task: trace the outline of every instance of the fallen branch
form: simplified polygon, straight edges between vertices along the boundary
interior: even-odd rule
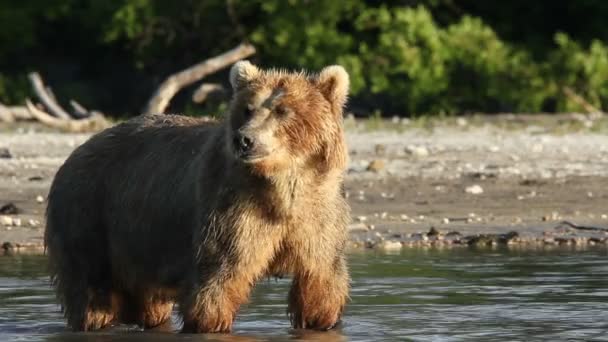
[[[603,110],[599,109],[586,100],[575,92],[569,87],[565,85],[562,89],[565,95],[571,100],[580,106],[588,113],[603,114]]]
[[[608,228],[597,227],[589,226],[583,226],[577,225],[568,221],[561,221],[558,226],[555,227],[556,229],[561,228],[564,226],[579,230],[595,231],[604,232],[608,232]]]
[[[164,112],[171,100],[181,89],[198,81],[206,76],[231,65],[236,62],[249,56],[255,53],[255,48],[251,45],[247,43],[243,43],[235,48],[223,54],[204,61],[184,70],[170,76],[162,82],[149,101],[144,112],[147,114],[159,114]]]
[[[202,103],[207,99],[210,94],[215,93],[223,93],[227,90],[220,84],[210,83],[204,83],[194,92],[192,97],[192,101],[196,103]]]
[[[63,119],[57,118],[36,107],[29,99],[26,99],[26,105],[33,118],[42,123],[50,127],[56,128],[72,132],[83,132],[102,129],[110,126],[105,117],[97,114],[93,114],[87,118],[78,120],[72,119]]]
[[[44,84],[40,75],[36,72],[31,72],[28,76],[36,94],[39,99],[42,103],[49,111],[52,115],[58,118],[65,119],[71,119],[71,116],[56,102],[52,93],[48,91]]]
[[[29,120],[33,119],[31,114],[28,109],[24,106],[5,106],[0,103],[0,122],[9,122],[9,123],[21,120]]]
[[[0,122],[8,122],[8,123],[16,121],[14,119],[14,118],[11,113],[7,107],[0,103]]]

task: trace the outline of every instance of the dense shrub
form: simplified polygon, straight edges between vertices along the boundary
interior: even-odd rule
[[[502,3],[489,3],[470,0],[414,0],[386,2],[374,0],[327,1],[315,0],[212,0],[200,1],[118,0],[96,1],[74,0],[35,2],[0,0],[0,102],[17,103],[30,93],[24,75],[31,69],[40,70],[61,98],[79,97],[89,106],[119,113],[137,113],[157,83],[166,75],[231,47],[243,40],[252,41],[258,49],[255,62],[268,66],[315,69],[337,62],[346,66],[352,77],[352,108],[364,114],[377,109],[389,114],[411,114],[515,111],[522,112],[582,110],[562,92],[567,87],[597,107],[608,109],[608,48],[601,39],[608,39],[608,28],[588,23],[581,15],[589,11],[589,21],[601,22],[608,11],[606,2],[589,0],[577,7],[546,0],[531,3],[520,0]],[[183,95],[175,101],[173,111],[196,110]],[[529,21],[529,25],[518,25],[513,16]],[[225,81],[225,75],[214,75],[215,80]],[[565,33],[554,33],[558,28],[565,28]],[[568,13],[578,13],[577,17],[568,17]],[[545,16],[553,8],[555,15]]]

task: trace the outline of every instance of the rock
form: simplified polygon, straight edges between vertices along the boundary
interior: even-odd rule
[[[14,215],[19,214],[20,210],[14,203],[8,203],[0,207],[0,214],[5,215]]]
[[[13,218],[12,221],[12,225],[16,227],[20,227],[22,223],[21,219],[19,218]]]
[[[519,235],[516,231],[512,231],[505,234],[481,234],[465,238],[469,246],[490,246],[498,244],[511,244],[519,241]]]
[[[399,241],[391,240],[381,241],[383,242],[376,244],[375,248],[386,250],[400,250],[402,247],[402,243]]]
[[[379,172],[385,169],[385,165],[386,166],[384,161],[379,159],[375,159],[377,160],[373,160],[368,164],[367,169],[369,171],[375,172]]]
[[[45,200],[43,196],[39,195],[36,197],[36,201],[39,203],[43,203]]]
[[[427,234],[428,237],[435,237],[439,235],[440,233],[435,227],[431,227],[428,233]]]
[[[4,226],[11,226],[13,225],[13,221],[12,217],[4,215],[0,215],[0,224]]]
[[[363,222],[367,221],[367,217],[365,216],[357,216],[356,218],[358,222]]]
[[[472,185],[465,188],[465,192],[471,194],[475,195],[482,194],[484,191],[482,187],[476,184],[474,185]]]
[[[409,219],[408,215],[404,214],[402,214],[401,213],[400,218],[402,221],[406,221],[409,220]]]
[[[11,159],[13,157],[8,148],[0,148],[0,159]]]
[[[410,145],[412,146],[408,146],[405,148],[405,152],[410,155],[417,157],[426,157],[430,154],[427,148],[423,146],[416,146]]]
[[[376,155],[383,156],[381,155],[385,155],[386,151],[386,145],[382,144],[376,144],[374,148],[375,150]]]
[[[36,227],[40,225],[40,221],[32,219],[29,219],[28,222],[29,226],[32,227]]]

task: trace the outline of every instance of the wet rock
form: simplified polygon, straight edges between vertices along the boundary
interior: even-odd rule
[[[11,242],[4,242],[1,247],[6,252],[4,253],[14,251],[15,247]]]
[[[0,159],[9,159],[14,158],[8,149],[9,148],[0,148]]]
[[[572,237],[556,237],[555,240],[557,244],[562,245],[576,245],[576,239]]]
[[[484,191],[482,187],[479,185],[475,184],[465,188],[465,191],[466,193],[475,195],[482,194]]]
[[[361,223],[357,223],[353,224],[350,224],[348,227],[348,231],[351,232],[366,232],[368,231],[368,227],[365,224]]]
[[[428,237],[436,237],[441,234],[440,233],[435,227],[431,227],[428,233],[427,234]]]
[[[369,171],[375,172],[379,172],[385,169],[385,165],[386,167],[384,160],[376,159],[377,160],[373,160],[368,164],[367,169]]]
[[[0,214],[5,215],[15,215],[20,213],[20,209],[13,203],[8,203],[0,207]]]
[[[490,246],[498,244],[511,244],[519,240],[519,235],[516,231],[512,231],[505,234],[482,234],[465,238],[469,246]]]
[[[411,239],[414,241],[428,241],[429,239],[427,235],[426,234],[418,233],[414,233],[416,234],[412,234]]]
[[[375,245],[375,248],[385,250],[399,250],[402,248],[402,244],[400,241],[390,240],[385,240]]]
[[[593,244],[607,244],[608,242],[608,238],[604,238],[593,237],[589,238],[589,242]]]

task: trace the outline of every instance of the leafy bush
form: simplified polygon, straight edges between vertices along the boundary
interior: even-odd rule
[[[554,38],[558,47],[550,56],[548,73],[551,79],[551,89],[557,101],[557,111],[581,111],[580,105],[574,102],[569,98],[561,94],[566,86],[597,108],[608,110],[608,46],[597,40],[593,40],[587,49],[563,33],[557,33]]]
[[[517,9],[525,0],[488,4],[474,0],[415,0],[388,2],[369,0],[328,1],[314,0],[178,0],[172,1],[136,0],[19,2],[6,0],[0,3],[0,101],[9,104],[21,102],[31,92],[24,76],[33,69],[40,71],[61,98],[77,97],[86,101],[87,106],[120,113],[137,113],[157,84],[168,74],[226,50],[245,40],[252,41],[258,50],[254,62],[267,66],[318,70],[325,65],[339,63],[347,68],[351,76],[353,108],[365,114],[379,109],[384,113],[408,115],[447,113],[512,111],[523,112],[580,110],[579,105],[564,95],[563,88],[568,87],[597,107],[608,109],[608,47],[600,40],[588,39],[595,31],[599,37],[608,37],[608,29],[604,29],[602,12],[608,14],[608,5],[603,1],[589,1],[579,7],[545,0],[526,4],[531,12],[521,13]],[[517,27],[499,14],[504,12],[535,18],[549,12],[548,7],[557,10],[560,17],[544,16],[545,21],[533,21],[534,25]],[[578,25],[565,25],[576,37],[563,33],[556,34],[553,41],[546,42],[545,37],[556,25],[552,20],[564,17]],[[181,95],[169,110],[196,112],[196,107],[188,104],[189,96]],[[581,12],[583,6],[597,24],[565,14]],[[226,81],[226,75],[213,75],[208,82]],[[214,110],[207,104],[200,110],[207,112]]]

